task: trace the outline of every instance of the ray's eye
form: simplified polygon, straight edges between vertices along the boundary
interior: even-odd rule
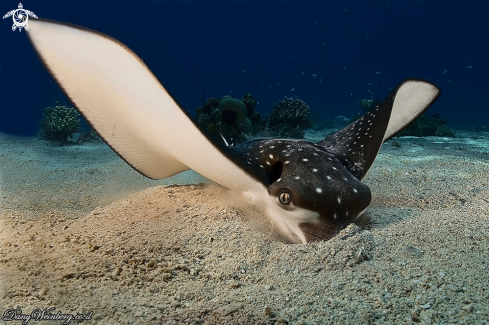
[[[289,205],[291,201],[291,196],[289,192],[285,191],[284,191],[279,194],[279,199],[281,203],[285,205]]]

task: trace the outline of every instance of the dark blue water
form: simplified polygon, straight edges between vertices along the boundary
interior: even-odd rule
[[[101,31],[118,39],[134,50],[147,64],[177,100],[189,111],[200,105],[202,93],[206,88],[205,97],[229,95],[240,98],[247,93],[253,94],[260,104],[257,108],[263,115],[270,111],[273,102],[287,96],[296,96],[307,102],[313,111],[318,109],[324,117],[349,116],[361,111],[355,102],[362,98],[383,99],[398,82],[407,77],[425,78],[437,84],[444,93],[429,113],[440,112],[442,117],[489,125],[489,0],[437,1],[318,1],[191,1],[23,1],[24,8],[32,11],[40,17],[73,23]],[[54,104],[55,100],[66,105],[71,105],[41,65],[29,43],[25,32],[11,32],[12,19],[0,20],[0,131],[22,135],[34,135],[38,129],[43,108]],[[1,0],[0,15],[17,8],[18,2]]]

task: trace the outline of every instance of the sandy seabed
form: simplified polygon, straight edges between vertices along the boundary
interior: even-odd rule
[[[40,140],[0,135],[0,302],[2,317],[9,308],[20,309],[24,315],[38,309],[56,308],[52,313],[92,315],[84,324],[489,324],[489,134],[461,134],[462,138],[399,138],[397,147],[391,141],[385,144],[364,182],[372,189],[373,200],[363,217],[329,241],[298,246],[278,242],[274,228],[259,209],[246,205],[238,194],[212,183],[191,171],[164,181],[150,181],[132,170],[103,143],[59,147]],[[61,320],[36,322],[31,319],[30,324],[62,324]],[[4,319],[1,324],[21,324],[21,320],[9,321]]]

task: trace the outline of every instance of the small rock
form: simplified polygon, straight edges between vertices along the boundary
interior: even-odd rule
[[[271,286],[267,285],[265,285],[265,290],[270,290],[271,288]]]
[[[183,271],[187,270],[187,266],[184,264],[178,264],[174,266],[174,269],[177,270],[185,270]]]
[[[116,276],[120,275],[120,274],[122,271],[123,270],[119,267],[117,268],[112,272],[112,276]]]
[[[461,292],[462,290],[461,288],[450,285],[447,285],[448,288],[453,292]]]
[[[220,314],[221,316],[225,316],[230,314],[236,311],[242,307],[242,304],[240,303],[233,303],[219,308],[215,310],[214,309],[214,313]]]
[[[355,263],[359,263],[363,261],[364,260],[368,259],[367,256],[364,251],[363,247],[360,247],[356,253],[355,252],[354,261]]]
[[[418,257],[418,258],[423,256],[423,254],[421,250],[413,246],[408,245],[404,245],[404,250],[407,254],[408,256],[413,257]]]
[[[101,247],[98,245],[94,245],[91,243],[89,243],[89,250],[90,252],[94,252],[94,251],[99,249]]]
[[[266,305],[264,312],[266,316],[273,317],[275,316],[275,314],[268,305],[267,307]]]
[[[350,224],[350,225],[341,231],[337,236],[342,240],[344,240],[350,237],[352,237],[361,231],[361,228],[354,224]]]
[[[134,315],[132,316],[135,317],[141,317],[145,315],[146,314],[142,311],[136,311]]]
[[[474,307],[472,303],[463,307],[461,308],[465,311],[468,312],[472,312]]]
[[[241,284],[237,281],[230,281],[229,283],[229,287],[234,288],[238,288],[240,285]]]
[[[73,278],[75,275],[75,273],[71,272],[67,272],[69,273],[65,273],[62,277],[63,280],[65,280]]]
[[[425,305],[420,305],[420,308],[427,309],[428,309],[432,306],[428,304],[423,304]]]
[[[310,325],[311,323],[307,320],[302,320],[297,323],[299,325]]]

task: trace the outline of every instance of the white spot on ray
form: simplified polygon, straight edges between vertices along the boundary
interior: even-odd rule
[[[309,159],[306,158],[302,159],[302,161],[307,162],[308,160]]]
[[[297,180],[301,178],[299,176],[295,176],[295,177],[293,178]]]
[[[334,218],[336,221],[337,217],[336,213],[334,213],[334,214]]]
[[[337,170],[337,168],[333,167],[332,168],[332,169]]]
[[[279,178],[279,180],[278,178],[276,182],[280,182],[281,180],[281,178]]]
[[[316,192],[318,193],[322,193],[322,189],[320,188],[316,188]]]
[[[358,193],[357,189],[353,189],[354,192],[357,193]]]
[[[315,167],[313,170],[312,168],[313,172],[317,172],[318,171]]]
[[[272,159],[273,159],[273,155],[271,154],[268,156]]]
[[[289,161],[285,161],[284,164],[289,164],[291,162]]]
[[[329,176],[326,177],[328,178],[326,179],[331,180],[331,177]]]
[[[267,161],[266,162],[267,165],[271,165],[271,163]]]
[[[337,197],[337,200],[340,205],[341,203],[341,198],[339,197]]]

